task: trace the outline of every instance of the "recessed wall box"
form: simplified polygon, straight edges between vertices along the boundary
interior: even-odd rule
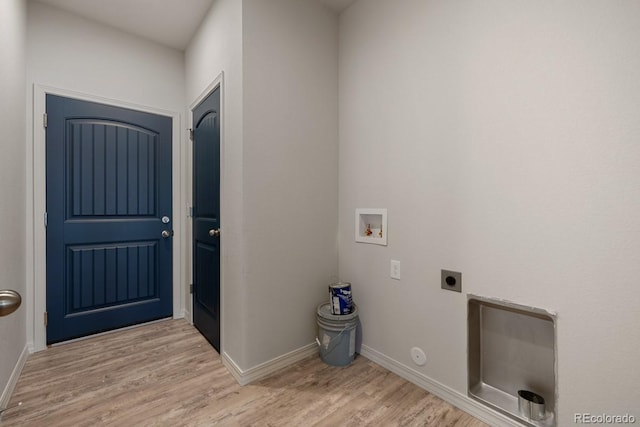
[[[357,208],[355,215],[355,242],[369,243],[387,246],[387,209]]]
[[[458,292],[462,292],[462,273],[443,269],[441,272],[441,288],[447,290]]]
[[[468,395],[473,399],[529,427],[555,427],[557,391],[556,372],[557,351],[556,342],[556,315],[543,309],[525,306],[497,299],[468,295]],[[538,396],[544,404],[536,406],[536,411],[523,411],[519,398],[523,391],[527,395]]]

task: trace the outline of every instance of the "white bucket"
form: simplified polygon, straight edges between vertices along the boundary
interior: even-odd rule
[[[354,304],[352,313],[345,315],[334,315],[330,304],[325,303],[318,306],[317,311],[318,336],[316,340],[319,346],[321,359],[327,364],[335,366],[345,366],[350,364],[353,360],[355,356],[356,338],[356,330],[358,318],[357,306]]]

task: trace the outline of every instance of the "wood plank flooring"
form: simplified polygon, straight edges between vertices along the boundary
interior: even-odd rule
[[[22,402],[21,406],[4,412],[0,426],[274,426],[450,426],[481,427],[485,424],[364,358],[359,356],[349,367],[331,367],[322,363],[318,356],[306,359],[266,379],[244,387],[239,386],[223,365],[219,356],[200,334],[184,320],[170,320],[58,346],[30,356],[15,389],[9,406]]]

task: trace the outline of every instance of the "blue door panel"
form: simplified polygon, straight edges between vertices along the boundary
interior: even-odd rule
[[[199,242],[196,247],[196,270],[195,281],[198,283],[208,283],[208,286],[201,286],[195,295],[196,303],[201,307],[205,309],[214,316],[218,318],[219,304],[218,296],[219,294],[219,285],[214,281],[207,280],[208,278],[215,277],[219,277],[219,250],[216,243],[210,245]]]
[[[66,296],[67,314],[73,314],[121,304],[159,298],[155,273],[157,269],[157,242],[135,242],[124,245],[80,246],[68,245],[66,259],[67,265]]]
[[[193,230],[193,275],[194,285],[193,308],[194,324],[213,346],[216,350],[220,351],[220,236],[209,233],[220,228],[220,97],[220,90],[218,87],[193,110],[194,141],[193,146],[193,193],[194,207]]]
[[[158,140],[158,135],[143,129],[137,129],[114,123],[83,120],[67,120],[68,132],[72,137],[67,139],[67,149],[69,165],[67,180],[69,195],[69,216],[130,215],[155,215],[155,196],[158,189],[156,183],[156,159]]]
[[[171,118],[132,110],[55,96],[47,95],[46,106],[48,117],[46,159],[47,165],[47,310],[48,314],[47,341],[53,343],[94,333],[170,316],[172,312],[172,238],[161,238],[161,232],[170,227],[161,221],[162,216],[171,216]]]

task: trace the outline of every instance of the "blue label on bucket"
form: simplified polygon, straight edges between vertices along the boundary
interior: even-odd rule
[[[350,314],[353,309],[353,305],[351,287],[350,283],[338,283],[329,285],[329,297],[332,314],[338,315]]]

